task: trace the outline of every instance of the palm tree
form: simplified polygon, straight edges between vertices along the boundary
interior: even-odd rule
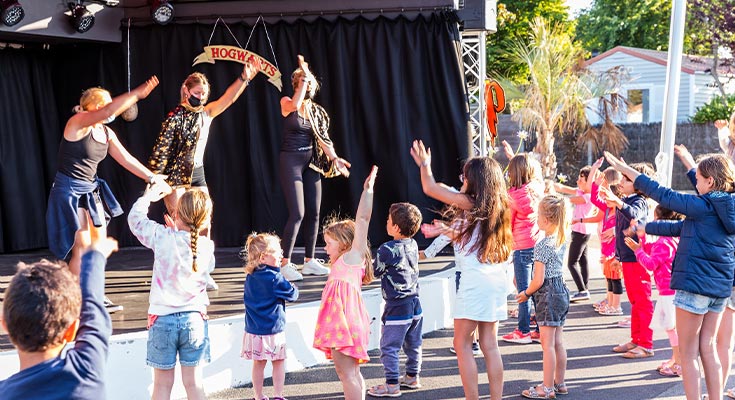
[[[538,17],[531,22],[528,42],[516,41],[509,46],[508,57],[515,62],[527,65],[529,70],[528,81],[519,85],[501,77],[497,79],[505,89],[507,99],[517,102],[513,117],[524,129],[535,133],[537,141],[534,151],[539,155],[544,177],[553,177],[556,172],[556,157],[554,153],[555,135],[572,132],[589,126],[585,112],[587,102],[592,99],[600,99],[612,92],[610,88],[601,87],[601,82],[610,83],[609,78],[596,78],[583,67],[585,52],[559,25],[551,25],[542,18]],[[601,145],[592,147],[605,148],[611,146],[620,146],[621,138],[625,141],[624,135],[610,122],[613,130],[610,136],[611,127],[605,125],[603,131],[587,131]]]

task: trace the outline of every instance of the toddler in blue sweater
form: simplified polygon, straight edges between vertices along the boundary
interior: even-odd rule
[[[244,287],[245,321],[245,329],[241,357],[253,361],[252,372],[253,389],[257,400],[268,399],[263,393],[264,369],[268,360],[272,362],[272,374],[274,390],[273,400],[284,400],[283,393],[285,378],[285,368],[284,361],[286,357],[285,324],[286,324],[285,301],[294,302],[298,297],[298,289],[285,279],[279,268],[283,254],[279,239],[276,235],[262,233],[249,235],[241,254],[246,263],[244,267],[246,276]]]

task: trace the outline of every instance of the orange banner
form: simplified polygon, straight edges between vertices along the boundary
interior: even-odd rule
[[[215,60],[230,61],[237,62],[243,64],[247,61],[251,61],[260,60],[261,64],[261,68],[259,72],[262,73],[268,77],[268,81],[276,87],[280,92],[282,88],[281,74],[277,67],[259,55],[244,49],[235,46],[219,45],[204,46],[204,52],[198,55],[194,60],[192,65],[196,65],[202,63],[209,63],[214,64]]]

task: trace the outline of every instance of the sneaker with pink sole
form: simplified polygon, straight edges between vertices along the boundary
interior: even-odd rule
[[[506,342],[520,344],[528,344],[532,343],[532,340],[530,332],[525,334],[520,331],[519,329],[515,329],[514,331],[506,335],[502,336],[502,340]]]

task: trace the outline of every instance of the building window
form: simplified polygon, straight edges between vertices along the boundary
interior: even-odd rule
[[[627,92],[627,99],[628,101],[626,122],[631,123],[649,123],[650,114],[649,89],[629,89]]]

